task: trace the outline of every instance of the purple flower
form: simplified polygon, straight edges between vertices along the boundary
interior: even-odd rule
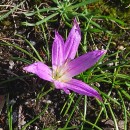
[[[65,93],[69,94],[71,90],[77,93],[84,95],[92,96],[98,98],[99,100],[103,100],[102,99],[98,92],[94,89],[88,85],[81,81],[73,78],[75,76],[88,69],[94,65],[101,57],[102,55],[106,53],[106,51],[104,50],[98,50],[90,52],[87,53],[77,58],[75,58],[76,53],[81,39],[81,33],[79,25],[76,20],[74,20],[74,24],[71,30],[65,43],[63,39],[56,30],[55,32],[55,36],[54,41],[52,47],[52,69],[50,69],[47,65],[40,61],[32,64],[28,66],[23,68],[24,70],[35,74],[41,78],[48,81],[52,82],[55,85],[56,89],[61,89],[65,91]]]

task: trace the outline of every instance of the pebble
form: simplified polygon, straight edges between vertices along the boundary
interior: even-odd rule
[[[9,63],[9,68],[12,69],[13,69],[14,65],[15,65],[14,62],[15,61],[10,60]]]

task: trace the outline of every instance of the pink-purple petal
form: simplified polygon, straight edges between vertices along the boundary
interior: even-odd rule
[[[103,100],[102,99],[98,92],[94,89],[88,85],[81,81],[79,80],[73,79],[65,83],[63,83],[65,88],[73,91],[82,95],[85,95],[95,97],[99,99],[99,100]]]
[[[70,62],[68,62],[67,66],[68,70],[67,68],[67,73],[72,77],[77,75],[91,67],[100,59],[102,55],[106,53],[106,51],[104,50],[97,50],[95,51],[89,52],[75,59]]]
[[[57,89],[61,89],[62,90],[67,94],[71,93],[70,92],[65,86],[63,82],[58,81],[54,81],[55,88]]]
[[[74,59],[75,56],[81,39],[81,33],[79,25],[76,20],[76,18],[74,21],[74,25],[71,30],[65,43],[65,59]]]
[[[48,66],[41,62],[37,62],[35,63],[34,63],[28,66],[23,68],[23,70],[28,71],[26,72],[30,72],[34,74],[35,74],[41,78],[48,81],[52,82],[53,78],[52,80],[52,72],[50,68]]]
[[[55,31],[55,37],[52,47],[52,67],[54,68],[56,66],[61,66],[63,64],[64,60],[64,43],[63,39],[59,34],[59,33]]]

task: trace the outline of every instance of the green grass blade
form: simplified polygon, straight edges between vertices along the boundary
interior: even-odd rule
[[[74,129],[79,129],[79,126],[71,126],[73,127],[62,128],[58,128],[58,130],[74,130],[72,129],[76,130]]]
[[[36,61],[40,61],[39,60],[27,51],[18,46],[14,44],[12,44],[8,42],[2,41],[5,43],[0,43],[1,45],[6,46],[11,46],[19,50],[29,56]]]
[[[114,21],[120,24],[121,25],[125,26],[127,24],[125,23],[121,20],[108,16],[93,16],[96,18],[102,18]]]
[[[39,114],[33,119],[27,123],[27,124],[23,126],[21,130],[27,130],[25,129],[39,118],[41,117],[39,116],[42,116],[48,108],[49,104],[46,104],[46,105],[43,111]]]
[[[115,129],[118,130],[119,130],[116,118],[115,117],[114,113],[109,103],[107,104],[108,106],[110,111],[115,125]]]
[[[12,106],[13,108],[12,104],[9,104],[9,93],[7,96],[7,100],[6,104],[7,108],[7,114],[8,120],[9,130],[13,130],[13,128],[12,123],[13,125],[12,120],[13,120],[12,113]]]
[[[82,97],[81,95],[80,95],[75,104],[72,110],[66,123],[64,127],[65,129],[67,127],[72,117],[72,116],[78,105],[78,104],[80,101]]]
[[[121,94],[119,90],[118,93],[122,102],[122,107],[124,111],[124,130],[127,130],[127,121],[128,123],[127,116],[127,112],[126,107],[124,101],[124,99],[123,99]]]
[[[69,96],[69,100],[68,98],[69,103],[67,103],[68,105],[66,110],[65,111],[64,115],[62,116],[65,116],[69,110],[72,105],[72,104],[74,101],[74,97],[75,97],[73,93],[70,95]]]
[[[23,63],[30,64],[33,62],[24,58],[16,57],[11,57],[12,60],[18,61],[22,61]]]
[[[27,39],[20,35],[16,34],[16,36],[18,36],[25,40],[27,44],[28,42],[29,45],[35,53],[39,60],[42,61],[43,61],[43,60],[39,53],[38,52],[31,43],[31,41],[30,43]]]
[[[5,14],[1,16],[0,17],[0,21],[1,21],[6,18],[16,10],[19,6],[24,5],[22,4],[26,1],[21,2],[19,5],[16,6],[8,12]]]
[[[98,130],[102,130],[103,129],[94,124],[86,120],[81,120],[84,122],[92,126]],[[88,128],[85,129],[88,130]],[[95,129],[90,129],[93,130]]]
[[[16,76],[12,78],[10,78],[6,80],[0,82],[0,85],[13,81],[17,80],[21,80],[25,82],[26,83],[23,79],[24,78],[28,77],[33,76],[33,74],[29,74],[29,75],[20,76]]]
[[[27,13],[25,11],[24,15],[28,17],[31,16],[35,15],[35,14],[44,12],[55,11],[59,9],[55,7],[51,7],[49,8],[39,9],[38,11]]]
[[[120,88],[119,87],[120,92],[130,101],[130,94],[127,93],[124,89]]]
[[[91,4],[98,1],[99,0],[88,0],[84,1],[69,7],[66,9],[70,10],[81,7],[86,5]]]
[[[60,13],[57,12],[55,13],[50,15],[35,23],[22,22],[22,25],[29,26],[39,26],[39,25],[44,23],[47,22],[49,22],[47,21],[58,15]]]
[[[53,14],[48,16],[45,18],[41,20],[35,24],[37,26],[48,21],[49,20],[59,14],[59,12],[58,14],[57,12]]]

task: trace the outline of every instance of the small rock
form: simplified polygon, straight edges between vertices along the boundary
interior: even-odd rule
[[[12,69],[13,69],[14,65],[15,65],[13,61],[11,59],[9,62],[9,68]]]
[[[124,46],[120,45],[122,46],[118,46],[117,49],[120,50],[125,50]]]
[[[121,119],[118,123],[119,128],[122,130],[124,130],[124,121],[122,120]]]

